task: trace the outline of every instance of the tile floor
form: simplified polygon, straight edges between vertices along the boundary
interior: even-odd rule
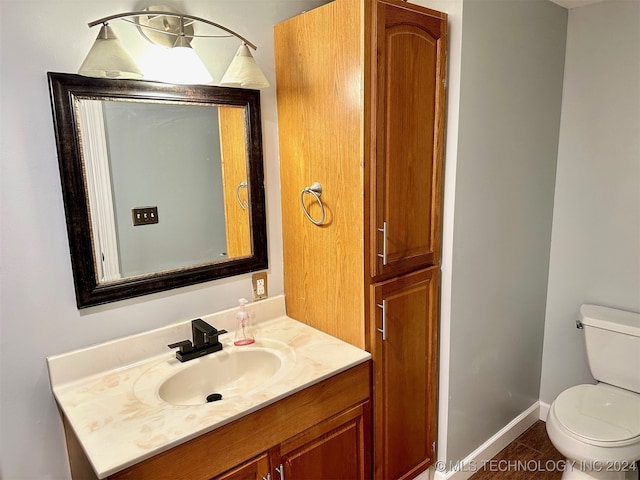
[[[545,423],[542,421],[538,421],[499,453],[479,471],[470,477],[470,480],[557,480],[561,479],[564,458],[552,445],[547,435]]]

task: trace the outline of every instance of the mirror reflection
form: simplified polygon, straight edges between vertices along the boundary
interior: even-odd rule
[[[267,263],[262,151],[258,91],[206,86],[178,86],[138,80],[93,79],[69,74],[49,73],[60,169],[78,307],[84,307],[266,268]]]
[[[98,279],[100,283],[141,275],[251,255],[244,120],[244,108],[231,106],[190,105],[89,99],[79,98],[77,102],[79,136],[85,164],[85,170]]]

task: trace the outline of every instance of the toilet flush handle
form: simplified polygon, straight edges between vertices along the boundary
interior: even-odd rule
[[[579,329],[584,329],[584,327],[581,321],[581,320],[577,319],[579,320],[576,320],[576,328]]]

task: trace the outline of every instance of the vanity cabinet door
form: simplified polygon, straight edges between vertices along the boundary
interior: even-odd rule
[[[370,453],[369,402],[366,402],[317,425],[297,436],[283,443],[280,447],[280,455],[281,463],[277,470],[276,479],[281,480],[364,480],[370,478]]]
[[[421,11],[411,5],[382,0],[376,3],[376,21],[374,27],[374,41],[377,45],[374,73],[377,94],[375,98],[374,128],[375,148],[371,170],[372,200],[372,277],[389,277],[439,263],[440,247],[442,180],[444,99],[446,17]]]
[[[213,478],[216,480],[269,480],[270,478],[271,466],[269,458],[269,454],[266,452],[257,457],[221,475]]]
[[[371,304],[372,318],[371,333],[372,355],[374,359],[374,396],[375,412],[374,417],[375,479],[402,479],[414,477],[434,462],[435,453],[433,447],[436,437],[438,294],[438,267],[434,267],[371,286]]]

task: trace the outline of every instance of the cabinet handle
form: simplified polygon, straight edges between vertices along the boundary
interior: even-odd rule
[[[382,340],[385,341],[387,340],[387,327],[386,304],[387,300],[383,300],[381,304],[377,304],[378,307],[382,309],[382,328],[378,328],[377,330],[382,333]]]
[[[279,464],[281,465],[279,467],[275,467],[275,469],[278,473],[280,477],[280,480],[285,480],[285,478],[283,464]]]
[[[383,266],[387,266],[387,222],[385,221],[382,228],[381,228],[376,229],[383,234],[383,253],[381,254],[377,254],[378,257],[382,258],[383,262]]]
[[[262,477],[262,480],[271,480],[271,474],[269,473],[267,473],[267,475]]]

